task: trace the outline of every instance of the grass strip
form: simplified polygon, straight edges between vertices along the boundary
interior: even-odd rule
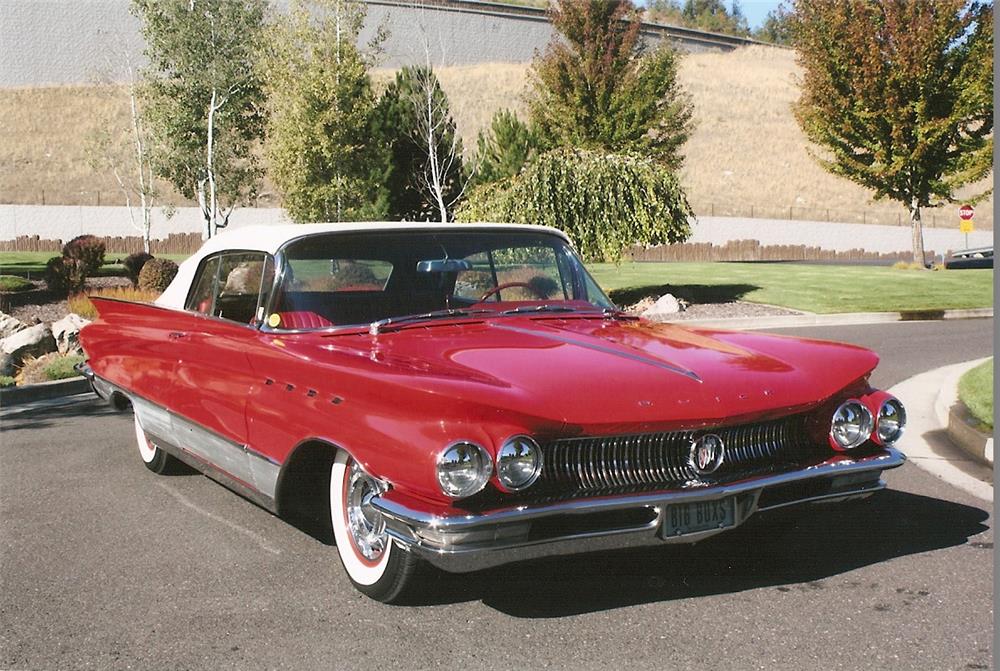
[[[960,378],[958,387],[959,398],[975,418],[985,426],[988,431],[993,431],[994,404],[993,383],[993,357],[988,361],[967,372]]]

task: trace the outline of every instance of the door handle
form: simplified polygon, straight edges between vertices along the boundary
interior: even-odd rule
[[[175,332],[177,331],[168,333],[168,339],[175,340],[189,336],[184,332]]]

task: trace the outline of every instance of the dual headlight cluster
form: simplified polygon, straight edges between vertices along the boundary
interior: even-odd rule
[[[443,492],[452,498],[464,498],[479,492],[487,483],[495,470],[499,482],[506,491],[520,491],[534,483],[540,474],[542,466],[542,456],[539,446],[531,437],[518,435],[507,439],[498,450],[495,466],[485,448],[471,442],[463,441],[450,445],[440,456],[437,465],[437,478]]]
[[[847,400],[837,408],[832,417],[830,436],[834,443],[841,448],[847,450],[859,447],[869,440],[874,435],[882,445],[892,445],[902,436],[906,422],[906,414],[903,406],[896,398],[887,398],[881,404],[876,418],[864,403],[856,399]]]

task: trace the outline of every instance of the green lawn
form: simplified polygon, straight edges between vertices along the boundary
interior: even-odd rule
[[[29,276],[33,279],[40,279],[44,272],[46,262],[53,256],[58,256],[60,252],[50,251],[44,252],[0,252],[0,274],[24,276]],[[105,253],[106,264],[101,269],[100,275],[110,276],[123,275],[125,270],[118,262],[124,259],[128,254],[112,253]],[[170,259],[179,262],[187,258],[189,254],[162,254],[161,257]]]
[[[819,265],[784,263],[624,263],[619,266],[612,264],[590,264],[589,268],[597,281],[619,305],[630,305],[645,296],[671,293],[690,302],[722,302],[737,300],[778,305],[809,312],[826,313],[947,309],[989,307],[993,304],[992,270],[943,270],[937,271],[899,270],[888,267]]]
[[[987,426],[991,432],[993,428],[993,407],[994,403],[993,384],[993,358],[964,374],[959,380],[959,398],[966,406],[974,417]]]

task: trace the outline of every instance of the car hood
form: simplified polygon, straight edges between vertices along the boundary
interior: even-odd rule
[[[374,336],[362,335],[323,337],[324,350],[363,356],[373,375],[384,375],[419,391],[513,412],[590,431],[647,430],[727,424],[807,409],[829,399],[849,385],[863,381],[879,361],[872,351],[850,345],[745,332],[710,331],[638,320],[571,317],[561,318],[532,318],[511,317],[472,322],[412,326]]]

